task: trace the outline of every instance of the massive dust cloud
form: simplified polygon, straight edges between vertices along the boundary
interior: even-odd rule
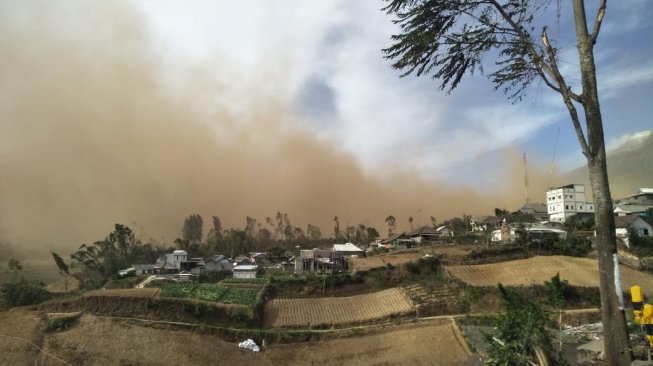
[[[494,206],[515,209],[523,202],[523,169],[518,151],[499,172],[507,182],[503,190],[476,191],[469,186],[452,187],[423,181],[398,166],[366,175],[353,157],[312,135],[303,125],[292,104],[270,92],[274,85],[259,89],[254,85],[246,90],[251,101],[246,112],[237,112],[231,105],[230,89],[240,82],[219,64],[198,65],[178,79],[184,82],[171,83],[156,57],[135,12],[128,8],[96,3],[76,10],[26,9],[21,15],[4,8],[0,17],[0,135],[0,243],[23,255],[48,254],[50,250],[72,251],[80,245],[104,238],[117,222],[131,226],[144,241],[153,238],[167,245],[179,236],[184,217],[197,212],[209,223],[211,214],[219,216],[225,227],[244,227],[246,215],[263,222],[278,211],[288,213],[294,226],[319,225],[324,236],[332,232],[334,215],[339,217],[342,225],[369,224],[385,234],[384,217],[396,216],[398,230],[408,230],[408,217],[413,216],[416,225],[429,223],[432,215],[439,221],[464,214],[492,214]]]

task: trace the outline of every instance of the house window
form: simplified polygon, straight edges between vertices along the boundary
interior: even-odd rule
[[[648,228],[643,228],[643,236],[650,236]]]

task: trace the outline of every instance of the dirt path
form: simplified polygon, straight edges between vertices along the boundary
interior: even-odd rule
[[[143,281],[136,286],[136,288],[144,288],[147,284],[151,282],[158,277],[156,275],[152,275],[150,276],[149,276]]]

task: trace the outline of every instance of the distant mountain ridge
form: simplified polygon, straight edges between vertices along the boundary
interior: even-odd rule
[[[638,138],[621,144],[618,148],[607,152],[608,173],[611,191],[613,199],[619,199],[633,194],[641,187],[653,188],[653,133],[647,131]],[[583,184],[589,189],[585,190],[591,192],[589,178],[589,174],[586,166],[582,166],[561,174],[556,180],[562,185],[576,183]]]

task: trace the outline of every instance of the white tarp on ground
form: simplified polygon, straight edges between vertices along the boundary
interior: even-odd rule
[[[249,349],[255,352],[259,352],[260,350],[259,346],[251,339],[248,339],[244,341],[239,343],[238,345],[240,348],[244,348]]]

